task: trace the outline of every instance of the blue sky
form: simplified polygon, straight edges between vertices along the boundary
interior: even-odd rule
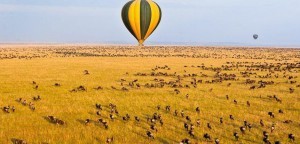
[[[212,44],[219,43],[257,45],[289,45],[300,46],[300,0],[156,0],[163,12],[162,20],[158,28],[147,41],[146,44],[157,44],[161,43],[168,44],[178,43],[193,44]],[[127,0],[0,0],[0,42],[3,43],[105,43],[113,43],[136,44],[134,37],[132,37],[123,24],[120,15],[120,11]],[[256,32],[260,38],[256,41],[251,37]]]

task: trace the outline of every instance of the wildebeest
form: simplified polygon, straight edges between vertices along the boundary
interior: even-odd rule
[[[234,132],[233,136],[234,136],[236,140],[239,140],[239,136],[237,132]]]
[[[276,117],[275,116],[273,112],[268,112],[268,115],[272,118]]]
[[[115,140],[113,139],[115,138],[111,137],[106,139],[106,143],[111,143]]]
[[[288,138],[292,141],[295,141],[295,137],[294,134],[290,134],[292,133],[288,134]]]
[[[24,140],[18,139],[13,138],[12,140],[13,144],[26,144],[28,143]]]
[[[220,141],[217,137],[215,140],[215,144],[220,144]]]
[[[189,130],[189,132],[188,132],[190,136],[195,137],[195,134],[193,130]]]
[[[180,144],[191,144],[190,140],[186,138],[182,140],[181,140]]]
[[[211,136],[207,133],[206,133],[202,136],[206,139],[204,140],[211,140]]]
[[[154,137],[153,133],[150,132],[152,131],[147,131],[146,133],[148,137],[154,139]]]
[[[262,119],[260,120],[260,124],[263,128],[264,124],[264,123]]]
[[[198,113],[200,113],[200,108],[198,106],[196,109],[197,114]]]
[[[240,126],[240,130],[242,133],[243,135],[245,133],[246,129],[243,125],[241,128]]]

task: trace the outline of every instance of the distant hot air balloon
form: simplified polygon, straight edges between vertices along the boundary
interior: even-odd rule
[[[151,0],[132,0],[127,3],[124,6],[122,10],[122,19],[124,24],[131,34],[138,40],[139,44],[139,45],[143,45],[144,42],[153,32],[156,29],[160,22],[162,14],[161,10],[158,4]]]
[[[253,37],[255,40],[259,37],[258,36],[257,34],[254,34]]]

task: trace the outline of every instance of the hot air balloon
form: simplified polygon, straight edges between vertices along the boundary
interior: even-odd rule
[[[122,10],[122,19],[124,24],[131,34],[136,38],[139,43],[140,46],[142,46],[144,42],[153,32],[156,29],[160,22],[162,14],[161,10],[158,4],[151,0],[131,0],[125,4]]]
[[[257,34],[254,34],[253,37],[255,40],[259,37],[258,36]]]

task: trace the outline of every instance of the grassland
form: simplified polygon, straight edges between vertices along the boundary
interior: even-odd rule
[[[0,143],[11,143],[12,138],[22,139],[30,143],[105,143],[108,137],[114,137],[113,143],[179,143],[182,139],[187,138],[193,143],[210,143],[203,138],[204,133],[210,134],[213,142],[216,137],[223,143],[263,143],[262,131],[270,132],[269,140],[273,143],[278,140],[284,143],[300,143],[300,86],[300,49],[250,48],[181,47],[148,47],[142,48],[122,46],[21,46],[1,46],[0,51],[0,108],[10,105],[15,107],[17,111],[8,113],[0,110]],[[198,118],[201,122],[200,127],[195,127],[195,138],[191,137],[183,126],[186,119],[180,116],[174,116],[174,110],[184,111],[186,115],[190,116],[194,125]],[[154,87],[150,88],[144,87],[146,83],[159,83],[153,79],[163,79],[165,83],[178,80],[178,74],[181,78],[177,85],[189,85],[190,88],[173,87],[172,85],[165,84],[163,88]],[[156,124],[158,131],[151,131],[147,117],[151,117],[155,112],[161,114],[164,125]],[[215,74],[226,74],[235,74],[234,80],[224,80],[218,83],[209,83],[213,80],[221,78]],[[83,122],[87,119],[96,120],[102,118],[108,121],[109,128],[105,129],[100,123],[93,122],[86,126]],[[109,117],[110,112],[109,103],[116,104],[119,113],[113,122]],[[57,125],[50,122],[44,117],[52,115],[65,121],[66,125]],[[244,119],[252,124],[254,128],[242,134],[239,129],[244,123]],[[36,109],[33,111],[16,100],[20,98],[25,99],[29,102],[33,102]],[[100,103],[104,107],[100,116],[96,115],[95,103]],[[265,81],[273,81],[273,84],[267,85],[263,88],[258,88],[260,80]],[[85,87],[88,91],[73,92],[69,91],[81,85]],[[136,79],[141,86],[140,88],[128,86],[128,83]],[[192,84],[193,78],[204,81],[194,88]],[[158,73],[168,73],[168,76],[150,76],[151,72]],[[154,135],[155,139],[149,139],[146,134],[149,129]],[[296,138],[295,142],[289,141],[288,136],[291,132]],[[233,136],[234,131],[240,134],[240,138],[237,142]],[[121,120],[127,113],[132,117],[129,121]],[[246,78],[257,81],[251,84],[245,84]],[[32,98],[37,95],[41,95],[41,100],[35,102]],[[134,116],[138,116],[142,120],[138,123],[134,120]],[[274,94],[283,102],[278,102],[273,99]],[[270,118],[268,112],[275,113],[275,118]],[[165,108],[168,104],[172,109],[168,113]],[[271,133],[271,126],[275,122],[275,130]],[[264,127],[260,126],[261,119],[266,123]],[[219,118],[224,118],[224,123],[220,125]],[[83,70],[88,70],[90,74],[85,76]],[[147,76],[138,76],[137,73],[145,73]],[[103,87],[102,91],[94,89],[99,86]],[[200,107],[200,114],[195,111],[196,107]],[[285,120],[292,120],[291,124],[284,123]],[[212,129],[207,128],[207,123],[212,124]],[[173,89],[177,89],[181,92],[177,95]],[[235,119],[230,121],[229,115],[233,115]],[[242,76],[241,72],[247,72],[251,73]],[[38,88],[33,85],[33,81],[37,82]],[[283,114],[278,113],[279,108],[283,110]],[[126,80],[121,87],[121,79]],[[60,83],[60,87],[54,86],[55,83]],[[166,64],[168,68],[159,68],[155,66],[164,67]],[[197,76],[188,76],[188,74],[197,74]],[[252,86],[257,86],[252,90],[248,89]],[[124,86],[128,91],[120,90]],[[161,105],[161,109],[157,110],[157,105]],[[251,106],[247,106],[246,101],[250,102]],[[295,89],[292,93],[289,88]],[[225,99],[227,94],[230,100]],[[188,93],[190,98],[185,98]],[[233,104],[235,99],[238,104]],[[293,85],[290,81],[296,81]]]

